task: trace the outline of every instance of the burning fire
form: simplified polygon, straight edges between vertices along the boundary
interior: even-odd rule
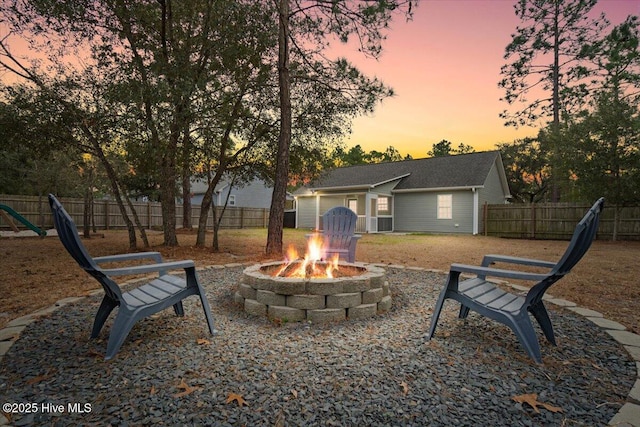
[[[326,259],[326,249],[323,243],[322,235],[315,234],[308,239],[307,251],[303,259],[300,258],[297,251],[293,245],[289,246],[285,259],[285,263],[282,268],[273,275],[275,276],[302,278],[334,278],[333,272],[338,270],[339,255],[335,254],[330,259]]]

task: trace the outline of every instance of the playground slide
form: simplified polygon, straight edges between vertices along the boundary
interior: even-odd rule
[[[10,207],[4,204],[0,204],[0,213],[14,229],[14,231],[18,231],[13,223],[6,213],[7,213],[16,219],[30,229],[35,232],[42,237],[46,236],[46,231],[41,229],[30,222]]]

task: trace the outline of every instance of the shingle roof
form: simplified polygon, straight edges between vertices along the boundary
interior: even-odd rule
[[[306,190],[348,187],[352,188],[373,186],[396,179],[402,178],[394,190],[432,189],[439,188],[471,187],[483,185],[491,168],[499,156],[499,151],[489,151],[461,155],[436,157],[412,160],[374,164],[359,165],[334,169],[326,172],[320,177],[306,186]]]

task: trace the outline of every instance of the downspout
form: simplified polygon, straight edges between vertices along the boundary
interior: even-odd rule
[[[371,199],[371,193],[367,192],[366,194],[365,192],[365,232],[368,233],[371,231],[370,228],[371,208],[370,209]]]
[[[472,187],[473,199],[473,220],[472,218],[473,223],[472,227],[473,229],[472,234],[476,236],[479,232],[479,193],[475,187]]]
[[[319,226],[320,226],[319,222],[320,210],[320,195],[316,194],[315,217],[315,230],[319,230]]]
[[[395,214],[396,210],[395,205],[395,196],[393,193],[391,196],[392,203],[391,220],[392,223],[391,232],[395,232]]]

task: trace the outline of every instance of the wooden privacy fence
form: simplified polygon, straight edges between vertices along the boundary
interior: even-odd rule
[[[9,206],[27,220],[37,226],[46,230],[54,227],[47,197],[43,197],[40,202],[38,197],[29,196],[0,195],[0,203]],[[269,209],[257,208],[227,207],[221,221],[221,228],[267,228],[269,219]],[[125,225],[116,202],[112,200],[95,200],[93,209],[94,221],[97,229],[124,229]],[[134,207],[144,228],[162,229],[162,223],[161,204],[156,202],[132,202]],[[63,198],[59,199],[76,223],[80,230],[84,223],[84,201],[81,199]],[[197,227],[201,209],[201,205],[192,205],[192,226]],[[182,224],[183,212],[182,206],[178,205],[176,209],[177,224],[179,228]],[[11,229],[11,225],[0,215],[0,230]],[[207,228],[213,228],[213,214],[211,209],[207,221]],[[22,229],[27,228],[16,219],[12,218],[13,223]],[[130,209],[127,205],[126,210],[133,222]]]
[[[483,214],[484,234],[492,236],[514,238],[567,240],[571,238],[576,225],[591,206],[590,204],[574,203],[550,203],[548,204],[534,204],[484,205]],[[616,240],[640,240],[640,206],[619,208],[619,214]],[[600,224],[597,236],[598,239],[609,240],[613,238],[615,219],[615,206],[607,205],[605,199],[605,207],[601,215]]]

